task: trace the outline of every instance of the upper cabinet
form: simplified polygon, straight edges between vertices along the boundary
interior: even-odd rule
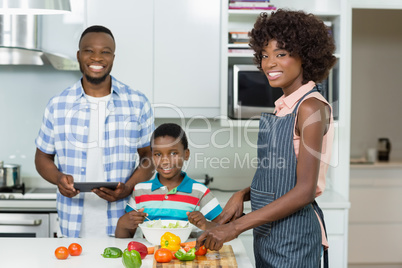
[[[219,0],[155,0],[154,13],[154,99],[157,117],[186,117],[199,116],[214,117],[219,115],[220,95],[220,12],[221,5]]]
[[[172,0],[168,1],[160,0],[141,1],[137,0],[121,0],[117,2],[106,0],[87,0],[86,10],[87,16],[87,26],[98,24],[106,26],[113,32],[116,42],[116,56],[112,73],[115,77],[133,88],[144,92],[154,106],[156,117],[175,118],[198,116],[214,117],[220,114],[220,25],[221,5],[219,0]]]
[[[114,1],[106,0],[86,0],[86,13],[87,17],[85,26],[102,25],[110,29],[114,36],[116,43],[116,50],[114,63],[112,73],[117,79],[133,88],[142,92],[148,97],[152,103],[153,97],[153,80],[154,82],[153,70],[153,1],[125,0]]]

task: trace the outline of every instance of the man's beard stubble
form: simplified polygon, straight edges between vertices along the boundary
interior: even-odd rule
[[[96,85],[98,85],[105,81],[106,79],[110,74],[110,69],[104,76],[97,78],[95,78],[88,75],[84,73],[83,69],[80,63],[80,70],[81,72],[85,77],[89,83]]]
[[[86,78],[89,83],[96,85],[100,84],[105,81],[107,77],[108,77],[110,73],[108,73],[103,76],[99,78],[95,78],[90,76],[86,74],[85,75]]]

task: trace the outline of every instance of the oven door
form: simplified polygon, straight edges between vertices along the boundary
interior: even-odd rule
[[[49,214],[31,213],[0,213],[0,237],[49,237]]]

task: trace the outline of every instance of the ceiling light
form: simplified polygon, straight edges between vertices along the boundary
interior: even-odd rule
[[[70,2],[69,0],[0,0],[0,14],[11,14],[24,15],[28,15],[35,14],[33,15],[54,14],[62,14],[67,13],[71,11]]]

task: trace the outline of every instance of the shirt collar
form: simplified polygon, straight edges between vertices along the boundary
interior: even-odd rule
[[[282,108],[286,106],[289,110],[290,109],[307,93],[315,87],[315,82],[311,81],[307,82],[309,83],[303,85],[293,93],[286,97],[283,95],[277,100],[275,102],[275,112],[279,112]]]
[[[111,91],[112,95],[115,94],[120,95],[121,93],[121,88],[124,87],[121,83],[120,83],[111,75],[111,83],[112,81]],[[85,96],[85,94],[84,90],[82,86],[82,77],[80,80],[76,82],[76,83],[73,87],[75,90],[76,99],[78,100],[80,98]]]
[[[179,191],[187,193],[191,193],[192,191],[192,187],[194,182],[189,178],[185,172],[181,172],[181,175],[184,176],[183,180],[177,188],[177,191]],[[164,186],[164,185],[160,183],[159,178],[159,173],[157,173],[155,177],[152,181],[152,185],[151,190],[154,191]]]

